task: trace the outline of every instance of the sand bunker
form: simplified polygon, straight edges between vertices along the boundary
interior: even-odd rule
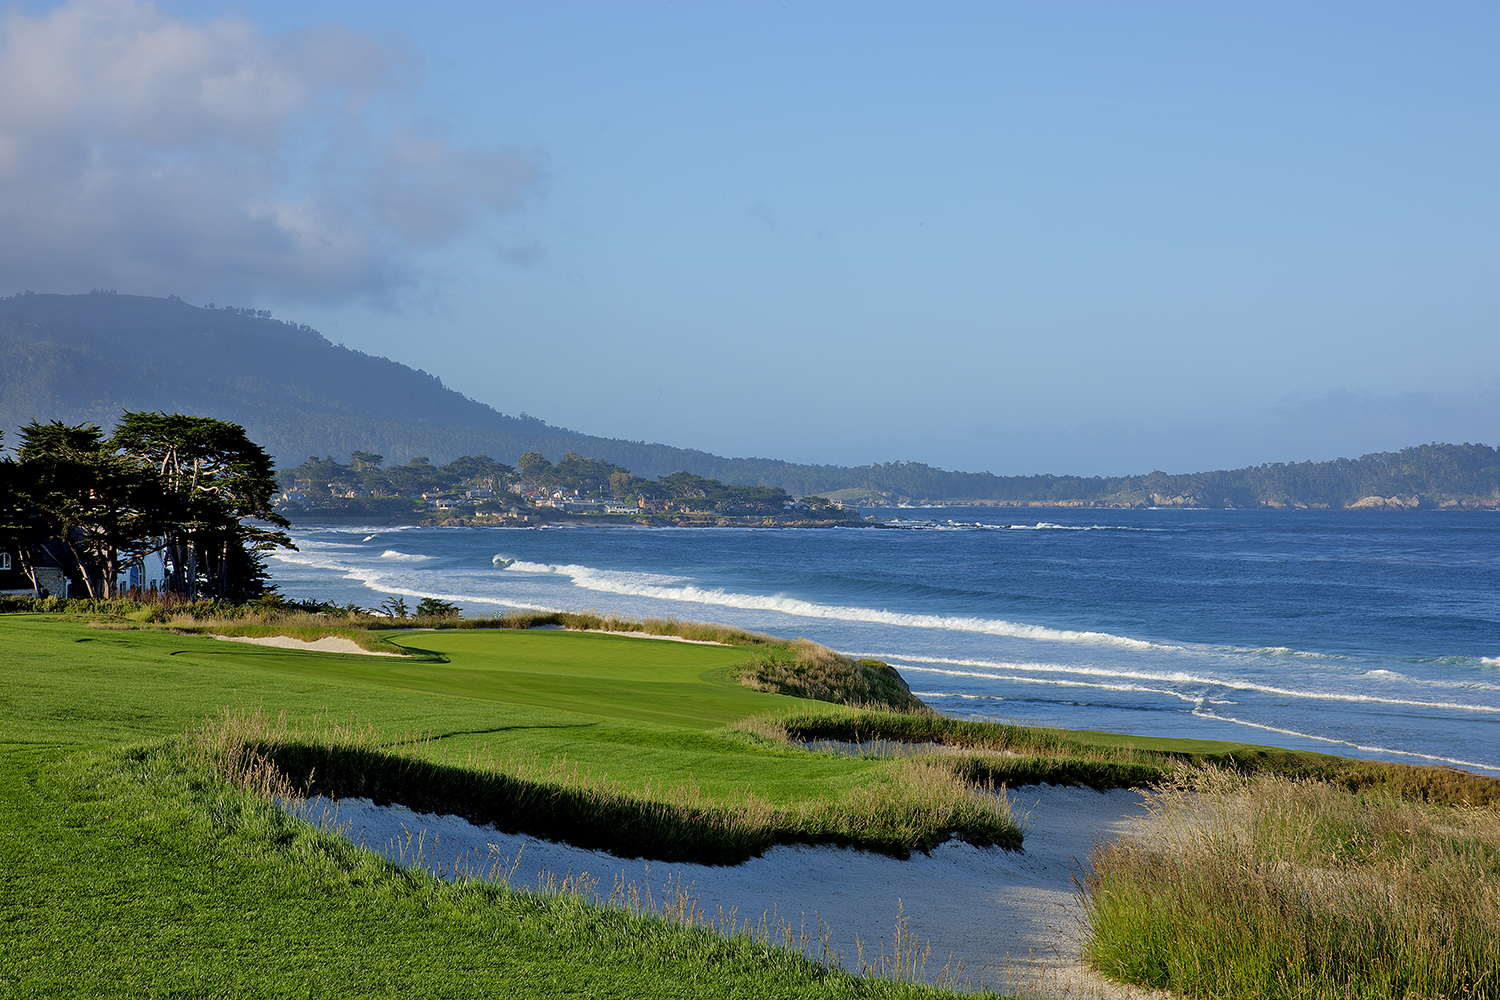
[[[273,636],[259,637],[214,635],[213,638],[221,640],[307,651],[344,653],[379,656],[401,656],[398,653],[368,650],[361,647],[351,639],[339,636],[327,636],[311,641],[285,636]]]
[[[474,826],[457,817],[416,814],[400,806],[378,807],[366,799],[339,800],[335,819],[351,841],[410,864],[421,846],[424,867],[450,868],[465,859],[487,870],[498,860],[501,872],[516,864],[509,881],[516,887],[537,886],[549,872],[558,879],[588,873],[606,895],[619,876],[660,900],[672,900],[679,886],[697,897],[699,908],[708,914],[733,911],[743,920],[764,914],[816,931],[819,920],[829,927],[835,951],[848,966],[856,964],[856,936],[864,942],[867,957],[879,953],[882,942],[889,954],[898,911],[907,917],[907,929],[932,948],[925,972],[934,976],[951,958],[987,987],[1069,997],[1141,997],[1149,994],[1105,981],[1078,963],[1082,913],[1071,877],[1099,839],[1126,833],[1144,813],[1140,793],[1045,786],[1021,788],[1010,793],[1018,816],[1026,816],[1026,851],[1021,854],[951,842],[904,862],[869,853],[826,846],[780,846],[740,866],[722,867],[625,860],[603,853]],[[309,815],[315,818],[330,804],[314,799]]]

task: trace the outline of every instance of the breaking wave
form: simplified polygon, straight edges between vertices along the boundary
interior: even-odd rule
[[[748,610],[774,611],[792,616],[975,633],[1043,641],[1096,644],[1131,650],[1175,650],[1181,648],[1102,632],[1064,630],[994,619],[895,612],[867,608],[817,603],[783,595],[745,594],[688,582],[688,578],[605,570],[573,564],[547,565],[517,560],[508,571],[556,574],[570,579],[575,586],[590,591]]]
[[[1144,670],[1041,663],[950,659],[914,656],[890,655],[886,658],[901,670],[961,677],[1066,686],[1094,686],[1111,690],[1147,690],[1196,703],[1206,700],[1205,688],[1252,692],[1296,699],[1421,708],[1500,715],[1500,706],[1391,697],[1355,692],[1322,691],[1292,688],[1197,672]],[[1165,688],[1119,687],[1128,682],[1190,685],[1200,689],[1194,692]],[[1048,674],[1063,675],[1068,678],[1089,678],[1093,680],[1071,680],[1041,676]],[[955,667],[978,668],[960,671]],[[940,666],[922,666],[917,664],[935,664]]]

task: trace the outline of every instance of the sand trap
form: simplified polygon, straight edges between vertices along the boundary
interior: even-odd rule
[[[286,636],[276,636],[258,637],[213,635],[214,639],[299,650],[322,652],[347,653],[378,656],[401,656],[402,654],[364,649],[352,640],[342,636],[328,636],[309,641]]]
[[[1144,812],[1140,793],[1043,786],[1021,788],[1010,793],[1017,815],[1028,817],[1024,854],[950,843],[905,862],[836,847],[780,846],[738,867],[642,862],[475,826],[457,817],[416,814],[400,806],[378,807],[366,799],[339,800],[335,819],[351,842],[412,864],[420,841],[425,867],[449,870],[455,862],[476,861],[487,871],[496,860],[504,871],[520,856],[510,883],[516,887],[537,886],[546,871],[560,878],[587,872],[607,894],[618,875],[661,898],[671,898],[679,885],[698,897],[700,909],[711,915],[722,909],[753,919],[764,913],[815,930],[820,919],[831,928],[834,948],[846,963],[854,964],[856,935],[865,942],[866,955],[890,950],[899,901],[910,931],[932,946],[926,972],[936,974],[951,956],[986,987],[1068,997],[1143,997],[1151,994],[1110,983],[1078,964],[1081,910],[1070,877],[1091,851],[1096,837],[1109,838],[1127,831]],[[312,800],[308,816],[315,818],[330,806],[326,800]]]

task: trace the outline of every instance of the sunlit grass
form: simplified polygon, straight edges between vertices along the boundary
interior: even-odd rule
[[[1139,837],[1099,846],[1083,883],[1092,934],[1088,957],[1097,968],[1114,978],[1194,996],[1315,998],[1500,997],[1500,811],[1409,802],[1383,793],[1353,793],[1329,783],[1270,776],[1249,779],[1211,771],[1184,773],[1154,800],[1150,823]]]

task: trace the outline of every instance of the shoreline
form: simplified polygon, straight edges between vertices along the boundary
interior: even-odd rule
[[[642,517],[627,515],[539,515],[534,512],[520,517],[510,515],[382,517],[365,513],[282,511],[298,527],[368,526],[374,528],[405,527],[475,527],[516,529],[614,527],[678,528],[753,528],[783,530],[804,530],[838,528],[898,529],[903,515],[887,516],[863,513],[858,519],[786,520],[758,516]],[[860,505],[859,511],[912,511],[974,508],[1020,510],[1090,510],[1097,511],[1152,510],[1192,512],[1225,511],[1252,511],[1336,513],[1500,513],[1500,500],[1484,499],[1425,503],[1400,501],[1396,498],[1366,498],[1380,503],[1363,501],[1342,507],[1271,502],[1250,506],[1201,506],[1185,503],[1119,502],[1096,500],[1025,501],[1013,500],[926,500],[896,504]]]

